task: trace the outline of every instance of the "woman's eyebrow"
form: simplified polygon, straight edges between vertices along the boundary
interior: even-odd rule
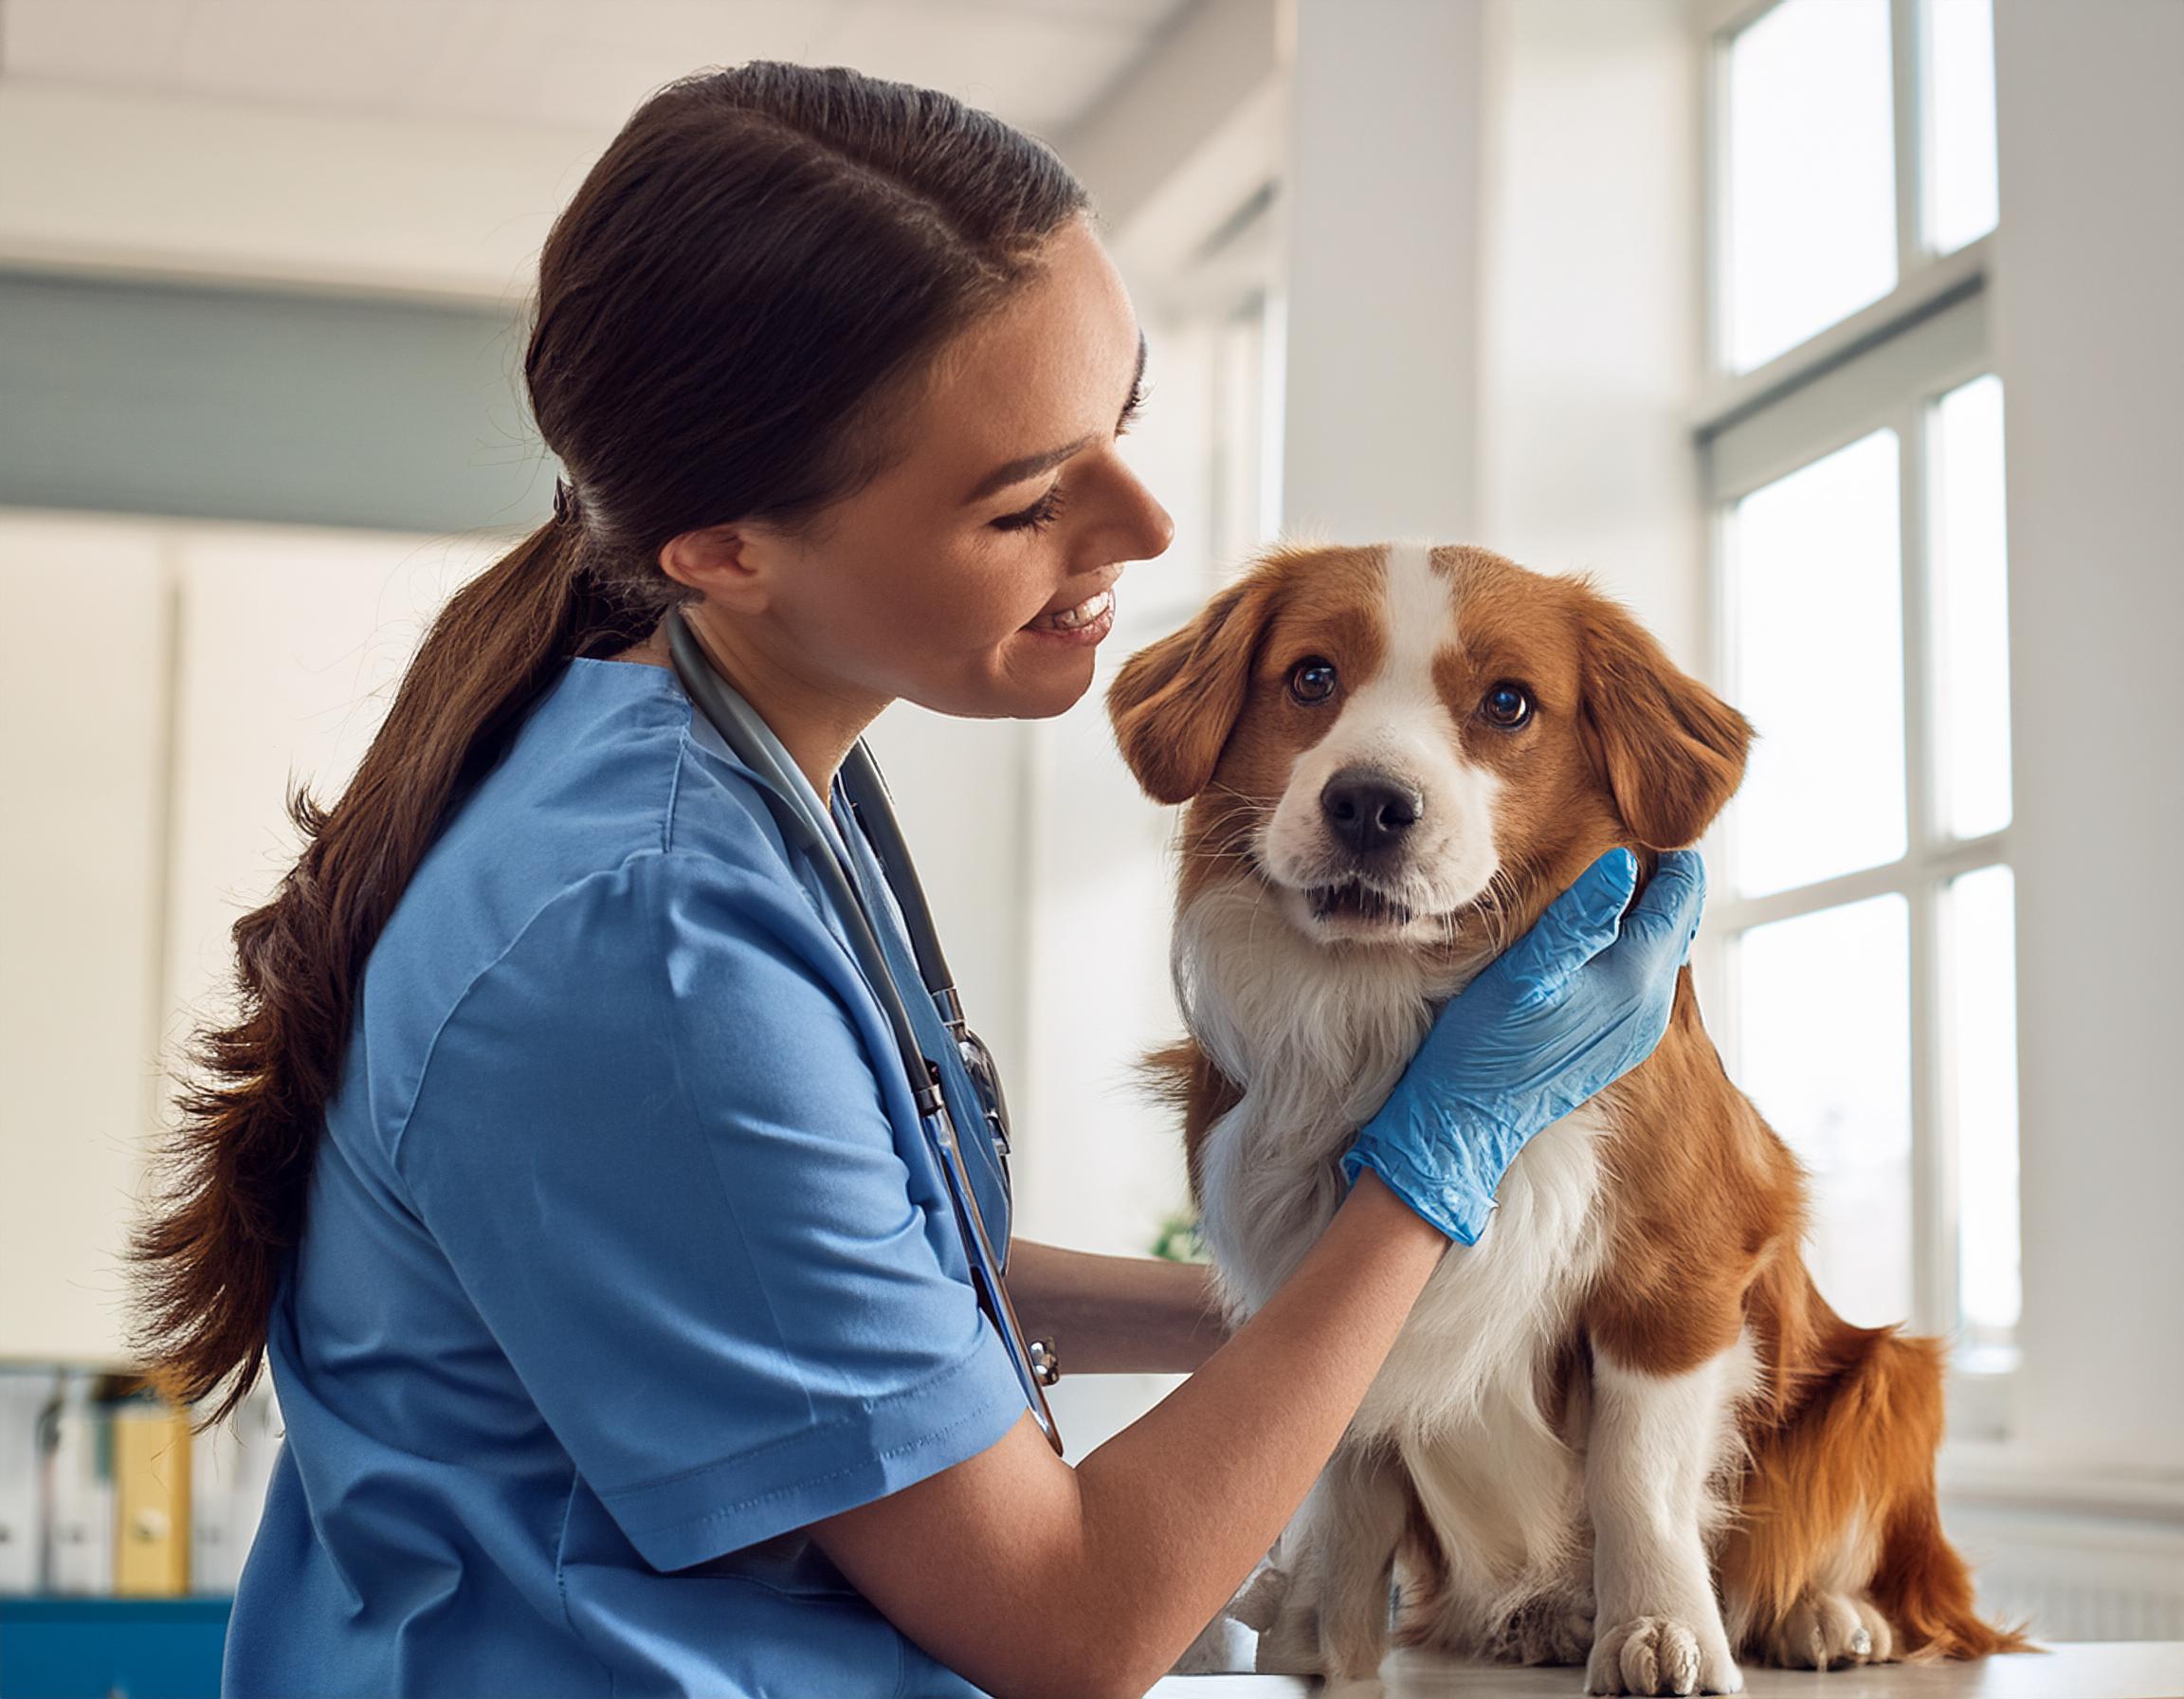
[[[1032,477],[1071,457],[1098,440],[1095,436],[1086,436],[1067,445],[1010,461],[990,472],[965,499],[966,505],[982,501],[1003,489]],[[1129,394],[1135,396],[1142,381],[1147,359],[1147,344],[1144,332],[1140,329],[1138,344],[1138,356]],[[1122,411],[1127,411],[1127,399]]]

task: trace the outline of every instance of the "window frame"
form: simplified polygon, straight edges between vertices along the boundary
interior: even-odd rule
[[[1703,654],[1716,684],[1733,677],[1731,528],[1735,504],[1745,496],[1883,428],[1897,433],[1902,649],[1905,851],[1893,861],[1762,896],[1742,897],[1721,877],[1710,901],[1700,965],[1718,988],[1709,1019],[1733,1073],[1738,1063],[1737,941],[1753,927],[1890,893],[1905,898],[1909,934],[1912,1326],[1951,1340],[1951,1432],[1965,1436],[2003,1436],[2013,1398],[2015,1350],[1967,1349],[1961,1327],[1958,1162],[1946,976],[1946,891],[1956,877],[2012,862],[2011,827],[1962,840],[1949,832],[1939,770],[1936,580],[1930,518],[1935,406],[1944,394],[1994,371],[1989,310],[1995,231],[1942,254],[1924,241],[1928,141],[1921,100],[1926,0],[1889,0],[1898,281],[1891,291],[1748,373],[1728,370],[1725,348],[1728,67],[1730,39],[1783,0],[1701,0],[1694,20],[1704,60],[1702,248],[1704,382],[1693,423],[1704,519]],[[1715,866],[1731,866],[1736,827],[1734,804],[1706,845]]]
[[[1950,251],[1938,250],[1926,241],[1929,174],[1924,95],[1928,0],[1889,0],[1897,283],[1888,293],[1748,372],[1735,373],[1725,361],[1728,247],[1722,237],[1720,210],[1727,204],[1729,150],[1726,130],[1731,41],[1786,0],[1695,0],[1696,23],[1704,57],[1702,89],[1702,161],[1704,179],[1700,223],[1704,300],[1702,327],[1706,389],[1700,411],[1706,421],[1762,404],[1772,393],[1817,368],[1853,355],[1915,307],[1940,295],[1961,293],[1967,281],[1986,274],[1993,230]]]

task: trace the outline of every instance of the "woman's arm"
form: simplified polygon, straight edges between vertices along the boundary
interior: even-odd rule
[[[1003,1699],[1135,1699],[1148,1689],[1272,1545],[1335,1447],[1448,1240],[1366,1171],[1283,1288],[1191,1377],[1148,1413],[1071,1468],[1056,1456],[1028,1415],[990,1450],[875,1502],[811,1523],[809,1533],[860,1591],[925,1650]]]
[[[1191,1373],[1229,1337],[1213,1298],[1208,1265],[1083,1252],[1014,1238],[1010,1249],[1007,1284],[1019,1319],[1029,1337],[1050,1340],[1063,1373]]]

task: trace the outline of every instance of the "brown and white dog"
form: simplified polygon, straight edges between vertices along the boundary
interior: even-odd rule
[[[1967,1570],[1939,1527],[1932,1465],[1941,1428],[1941,1356],[1936,1342],[1846,1324],[1818,1295],[1799,1255],[1806,1197],[1798,1162],[1722,1071],[1684,970],[1666,1035],[1646,1064],[1528,1142],[1499,1187],[1499,1209],[1476,1247],[1451,1245],[1262,1582],[1232,1608],[1262,1632],[1260,1668],[1328,1674],[1332,1692],[1372,1693],[1389,1640],[1389,1580],[1403,1581],[1396,1642],[1517,1662],[1587,1663],[1592,1692],[1738,1692],[1739,1655],[1801,1666],[1975,1656],[2026,1644],[1976,1617]],[[1172,968],[1191,1037],[1150,1060],[1183,1116],[1189,1174],[1226,1309],[1239,1323],[1267,1300],[1320,1233],[1344,1194],[1338,1160],[1393,1084],[1437,1010],[1605,850],[1629,844],[1649,873],[1654,851],[1694,844],[1740,782],[1751,728],[1676,666],[1627,612],[1581,580],[1542,576],[1477,548],[1279,546],[1181,629],[1126,662],[1107,698],[1120,751],[1149,795],[1186,812]]]

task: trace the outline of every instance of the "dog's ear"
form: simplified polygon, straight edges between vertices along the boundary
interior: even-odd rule
[[[1179,804],[1198,795],[1208,784],[1245,703],[1253,662],[1275,599],[1272,579],[1256,571],[1213,595],[1195,617],[1176,631],[1133,655],[1122,667],[1106,694],[1109,716],[1122,757],[1149,796],[1162,804]]]
[[[1584,654],[1580,733],[1635,844],[1656,850],[1694,844],[1741,783],[1753,729],[1742,716],[1673,663],[1658,642],[1621,605],[1587,588],[1579,607]]]

